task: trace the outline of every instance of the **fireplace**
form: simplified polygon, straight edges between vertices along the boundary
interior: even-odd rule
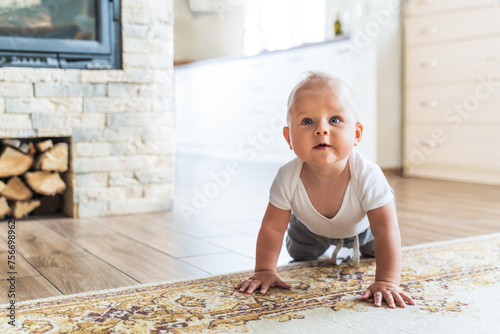
[[[121,69],[120,0],[2,0],[0,6],[0,66],[31,67],[93,69]]]
[[[173,49],[173,1],[159,0],[121,0],[118,9],[116,0],[89,1],[85,0],[0,0],[0,12],[16,6],[25,10],[40,10],[41,6],[56,3],[60,5],[60,14],[66,5],[75,10],[84,2],[86,16],[91,17],[92,9],[96,9],[96,34],[92,33],[93,23],[69,39],[35,35],[19,37],[39,42],[50,40],[53,47],[63,48],[56,51],[59,61],[65,55],[84,58],[75,51],[91,52],[97,58],[97,51],[89,47],[65,49],[64,42],[98,44],[102,40],[99,34],[100,21],[105,14],[120,18],[122,48],[119,52],[122,59],[122,68],[94,70],[102,65],[76,68],[76,63],[65,60],[74,68],[59,68],[63,63],[51,68],[46,63],[38,69],[27,65],[9,66],[0,63],[0,160],[5,149],[12,153],[16,150],[32,156],[34,165],[28,164],[28,169],[19,175],[0,177],[6,187],[11,182],[11,187],[22,184],[14,176],[24,183],[24,196],[0,193],[0,203],[4,203],[5,218],[10,219],[16,215],[40,216],[44,207],[60,212],[62,204],[65,215],[76,217],[88,217],[122,215],[170,210],[173,202],[173,128],[174,120],[172,107]],[[50,139],[59,148],[68,147],[68,171],[48,171],[36,163],[44,154],[54,156],[53,152],[35,146]],[[52,191],[40,191],[33,183],[33,176],[44,176],[41,172],[58,173],[65,184],[65,191],[58,187]],[[45,56],[50,52],[40,49],[21,50]],[[13,37],[9,35],[0,42],[0,49],[5,53],[5,40]],[[43,63],[36,58],[25,58],[26,63]],[[52,26],[56,26],[57,19],[51,17]],[[14,213],[16,206],[26,208]],[[4,20],[0,19],[0,26],[5,27]],[[41,204],[31,212],[26,213],[36,205]],[[14,154],[23,161],[30,160]],[[24,22],[21,15],[17,22]],[[14,15],[9,13],[8,18],[12,19]],[[100,5],[93,8],[92,3]],[[114,14],[115,9],[122,12]]]

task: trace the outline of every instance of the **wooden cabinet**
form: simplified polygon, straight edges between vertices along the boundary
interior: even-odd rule
[[[404,169],[405,175],[494,184],[500,185],[500,6],[493,0],[407,0],[405,11],[405,100]]]
[[[474,10],[453,12],[443,14],[439,14],[439,20],[435,15],[415,16],[406,18],[406,45],[431,44],[446,41],[465,39],[473,39],[478,36],[497,35],[500,30],[500,12],[490,7],[485,8],[479,8]]]
[[[406,0],[406,12],[407,16],[413,16],[430,14],[439,13],[462,10],[466,10],[470,8],[485,6],[490,6],[494,4],[495,0]]]

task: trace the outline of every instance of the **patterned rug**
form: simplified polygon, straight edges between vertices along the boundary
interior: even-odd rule
[[[401,285],[413,296],[418,305],[390,310],[387,306],[375,308],[372,301],[364,302],[360,301],[361,293],[374,280],[375,261],[364,259],[358,268],[342,265],[335,267],[324,260],[294,264],[280,268],[280,276],[293,286],[290,290],[272,289],[266,296],[241,294],[233,289],[233,285],[249,274],[245,273],[232,274],[196,280],[148,285],[18,303],[16,327],[8,325],[7,305],[2,305],[0,313],[0,333],[267,333],[471,333],[498,333],[500,326],[500,234],[405,248]]]

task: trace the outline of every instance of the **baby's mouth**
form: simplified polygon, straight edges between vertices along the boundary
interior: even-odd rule
[[[328,145],[329,144],[320,144],[316,146],[313,148],[320,149],[324,149],[332,146]]]

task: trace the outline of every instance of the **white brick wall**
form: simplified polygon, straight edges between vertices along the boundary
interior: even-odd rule
[[[6,111],[9,113],[58,113],[66,114],[71,113],[81,113],[83,108],[83,98],[79,97],[64,97],[66,98],[54,97],[45,98],[37,97],[31,97],[29,98],[8,98],[6,104]]]
[[[151,77],[150,70],[143,68],[138,69],[129,69],[121,71],[111,70],[103,70],[99,71],[91,70],[85,70],[81,71],[81,82],[86,83],[108,83],[112,82],[125,83],[147,83],[151,81]]]
[[[33,84],[16,83],[8,82],[7,82],[3,81],[5,82],[0,82],[0,96],[9,97],[28,97],[33,96]]]
[[[35,83],[34,86],[35,96],[39,97],[40,96],[106,96],[107,90],[107,86],[104,84],[95,84],[73,83],[58,82],[48,83],[45,82],[41,83]]]
[[[106,172],[102,172],[100,173],[85,173],[87,174],[81,173],[77,175],[76,176],[76,184],[77,184],[81,187],[107,187],[109,184],[109,174],[111,174]]]
[[[170,209],[172,205],[173,187],[173,122],[172,99],[173,67],[173,0],[122,0],[123,70],[72,70],[37,68],[0,68],[0,137],[26,138],[37,137],[71,137],[71,169],[66,176],[68,183],[65,212],[81,217],[88,217],[149,212]]]
[[[78,83],[80,80],[80,70],[70,69],[60,70],[54,71],[53,69],[39,68],[24,68],[20,69],[16,67],[8,67],[4,69],[4,80],[10,82],[20,82],[24,83],[43,82],[53,83],[54,82],[71,82]]]
[[[153,107],[162,99],[147,97],[130,97],[126,99],[121,98],[117,97],[89,97],[84,99],[83,112],[102,112],[106,113],[125,112],[148,111],[157,110]]]
[[[31,120],[29,115],[12,115],[2,114],[4,115],[0,115],[0,129],[9,130],[15,130],[32,129]]]

